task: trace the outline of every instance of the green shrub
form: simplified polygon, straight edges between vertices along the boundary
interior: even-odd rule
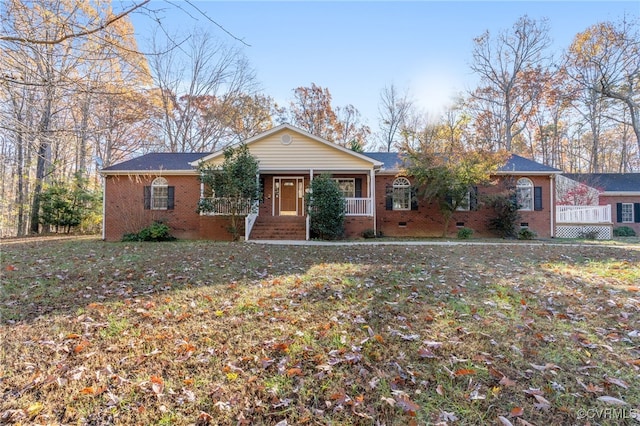
[[[631,237],[636,236],[636,232],[631,228],[627,226],[620,226],[622,227],[615,228],[613,231],[613,235],[617,237]]]
[[[144,228],[137,233],[128,233],[123,236],[122,241],[126,242],[141,241],[171,241],[176,239],[170,233],[170,229],[167,225],[160,222],[156,222],[148,227]]]
[[[344,224],[346,207],[344,197],[337,183],[328,175],[323,174],[313,179],[310,186],[310,192],[306,194],[305,199],[310,219],[310,228],[312,235],[322,239],[331,240],[341,238],[344,233]]]
[[[518,233],[517,239],[522,240],[532,240],[536,238],[537,234],[533,231],[527,228],[522,228]]]
[[[374,229],[368,229],[364,231],[363,231],[361,235],[363,238],[368,239],[376,238],[377,237],[376,233]]]
[[[488,227],[495,232],[502,238],[514,238],[518,236],[516,229],[520,216],[518,209],[518,205],[513,192],[513,191],[502,194],[498,194],[488,199],[488,203],[493,209],[495,215],[489,219]]]
[[[473,230],[469,228],[465,227],[461,228],[460,228],[457,233],[457,238],[460,239],[470,239],[473,233]]]

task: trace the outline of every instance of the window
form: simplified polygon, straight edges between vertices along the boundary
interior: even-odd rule
[[[355,194],[356,190],[355,185],[355,179],[351,178],[334,178],[333,180],[337,183],[342,193],[345,198],[352,198],[356,196]]]
[[[631,203],[622,203],[621,216],[621,222],[624,223],[633,223],[633,204]]]
[[[534,209],[533,200],[533,184],[531,180],[527,178],[520,178],[517,182],[516,193],[517,201],[520,210],[530,211]]]
[[[174,206],[175,186],[168,186],[167,178],[159,177],[154,179],[151,186],[144,186],[144,209],[149,210],[173,210]]]
[[[158,177],[152,182],[151,189],[151,210],[166,210],[168,207],[168,183],[166,179],[162,177]]]
[[[401,177],[394,180],[392,190],[393,210],[411,210],[411,185],[408,179],[403,177]]]
[[[471,209],[471,191],[467,191],[465,195],[465,197],[462,201],[461,205],[460,205],[455,209],[458,211],[470,211]]]

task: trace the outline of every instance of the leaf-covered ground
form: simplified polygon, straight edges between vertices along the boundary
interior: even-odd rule
[[[197,242],[148,243],[108,243],[86,240],[6,244],[2,246],[0,305],[0,423],[17,424],[156,425],[408,425],[412,424],[501,425],[640,424],[632,418],[640,406],[640,245],[421,245],[283,246]]]

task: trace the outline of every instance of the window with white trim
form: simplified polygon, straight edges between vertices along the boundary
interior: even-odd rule
[[[394,180],[392,187],[393,210],[411,210],[411,186],[410,182],[407,178],[403,177],[399,177]]]
[[[151,209],[156,210],[166,210],[168,207],[168,180],[162,177],[158,177],[152,182],[151,189]]]
[[[624,223],[633,223],[634,220],[633,215],[633,203],[622,203],[621,210],[621,222]]]
[[[332,178],[338,185],[342,194],[346,198],[351,198],[355,197],[355,178]]]
[[[464,198],[461,202],[461,204],[455,209],[458,211],[470,211],[471,209],[471,191],[467,191]]]
[[[516,192],[517,202],[520,210],[530,211],[534,209],[534,200],[533,196],[534,188],[533,183],[530,179],[526,178],[521,178],[517,180]]]

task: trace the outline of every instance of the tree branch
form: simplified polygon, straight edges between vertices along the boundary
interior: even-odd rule
[[[46,40],[25,38],[21,37],[5,36],[0,36],[0,41],[18,42],[19,43],[30,44],[53,45],[61,43],[69,39],[82,37],[96,33],[106,28],[115,22],[126,16],[150,2],[152,0],[144,0],[140,3],[135,5],[129,9],[124,11],[110,19],[106,21],[101,25],[95,28],[82,31],[75,33],[67,34],[55,40]]]

